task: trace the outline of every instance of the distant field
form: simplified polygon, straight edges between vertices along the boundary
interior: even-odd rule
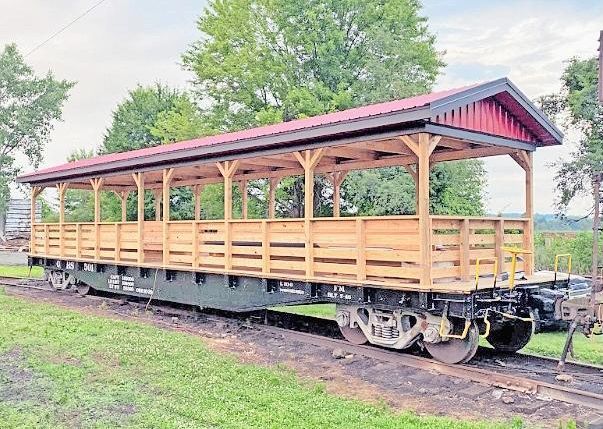
[[[531,342],[521,351],[525,353],[531,353],[554,357],[559,357],[563,348],[566,336],[565,332],[554,332],[550,333],[543,333],[533,336]],[[603,336],[595,336],[589,339],[577,332],[574,337],[574,350],[577,360],[584,362],[599,364],[603,365]],[[333,319],[335,315],[335,304],[313,304],[311,305],[306,305],[275,307],[276,310],[306,315]],[[486,341],[482,340],[483,345],[487,345]]]
[[[299,379],[289,370],[242,364],[234,358],[212,352],[199,338],[138,323],[86,315],[47,304],[30,302],[5,295],[0,289],[0,422],[1,428],[226,428],[343,428],[347,427],[386,428],[463,429],[521,427],[521,421],[498,423],[490,421],[475,422],[394,412],[384,405],[377,406],[328,394],[323,384]]]
[[[12,266],[0,265],[0,276],[15,277],[27,277],[31,275],[31,277],[40,278],[43,276],[43,268],[39,267],[32,267],[30,275],[30,268],[27,266]]]

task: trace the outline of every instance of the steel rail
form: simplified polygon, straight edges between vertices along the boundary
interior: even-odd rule
[[[528,394],[545,396],[555,400],[587,407],[599,411],[603,411],[603,394],[591,392],[554,384],[544,381],[496,372],[463,364],[447,364],[423,357],[380,348],[368,345],[355,345],[343,340],[255,322],[254,326],[263,331],[282,336],[298,342],[329,348],[341,348],[348,352],[367,357],[420,370],[435,371],[440,374],[463,379],[473,382]],[[21,283],[24,280],[40,280],[38,279],[17,279],[0,276],[0,285],[53,292],[53,289]],[[153,304],[153,307],[161,309],[165,315],[172,314],[186,315],[191,312],[168,307],[164,305]],[[176,326],[158,320],[152,321],[168,328],[180,331],[198,332],[181,325]],[[599,369],[599,366],[580,364],[576,366]],[[220,316],[212,316],[211,318],[232,320],[232,318]],[[299,315],[286,313],[288,317],[298,317]],[[116,311],[116,315],[125,316],[129,315]],[[117,299],[103,296],[102,299]],[[279,312],[271,310],[272,315]]]

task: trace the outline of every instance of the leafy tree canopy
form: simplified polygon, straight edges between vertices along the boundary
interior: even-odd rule
[[[183,55],[184,66],[194,72],[196,88],[203,99],[210,102],[208,119],[211,128],[217,131],[226,131],[320,114],[365,104],[405,97],[429,91],[443,64],[435,47],[435,37],[428,31],[426,18],[419,16],[420,3],[412,0],[388,0],[376,2],[357,0],[312,0],[301,2],[286,0],[240,0],[224,1],[214,0],[198,21],[198,27],[204,36]]]
[[[27,65],[14,43],[5,46],[0,55],[0,218],[4,214],[9,196],[9,185],[21,169],[15,159],[20,155],[25,156],[34,168],[38,167],[42,159],[43,151],[53,127],[54,122],[61,119],[61,110],[70,90],[76,83],[63,80],[57,80],[50,71],[43,77],[36,76],[32,68]]]
[[[126,99],[118,105],[113,114],[113,119],[111,125],[107,130],[102,144],[99,150],[100,154],[120,152],[154,146],[164,143],[196,137],[205,133],[198,111],[186,93],[168,87],[158,83],[149,87],[138,86],[130,91]]]
[[[593,173],[603,172],[603,108],[599,105],[597,95],[598,73],[597,58],[584,59],[572,58],[568,62],[561,78],[562,87],[560,92],[542,97],[538,101],[545,112],[552,116],[557,118],[566,130],[576,129],[581,134],[577,149],[566,159],[562,159],[557,162],[556,186],[557,196],[557,208],[560,213],[564,213],[575,196],[591,194]]]
[[[209,130],[215,132],[228,131],[311,116],[367,104],[412,96],[430,90],[444,62],[435,47],[435,38],[429,31],[426,18],[420,16],[420,2],[411,0],[387,0],[376,2],[353,0],[312,0],[305,2],[286,0],[245,0],[217,1],[211,2],[197,24],[203,36],[183,56],[184,66],[195,74],[194,87],[207,106],[203,112]],[[344,211],[363,214],[401,214],[414,212],[414,183],[401,167],[352,173],[345,180],[342,192]],[[438,212],[447,207],[449,213],[478,214],[483,211],[482,201],[484,174],[481,162],[471,162],[436,166],[432,175],[434,196],[431,207]],[[277,192],[277,212],[282,216],[300,216],[303,211],[303,178],[283,178]],[[332,214],[331,190],[328,182],[317,176],[315,187],[316,216]]]

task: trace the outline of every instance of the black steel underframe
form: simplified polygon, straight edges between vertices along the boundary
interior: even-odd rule
[[[73,275],[76,280],[102,291],[229,311],[242,312],[263,309],[271,306],[316,303],[331,303],[353,305],[370,305],[380,308],[393,310],[403,308],[441,316],[446,309],[448,317],[471,319],[482,317],[487,308],[512,313],[529,311],[533,303],[531,297],[537,295],[538,286],[523,287],[519,286],[512,292],[485,290],[475,291],[468,294],[393,290],[377,287],[310,282],[201,272],[86,262],[55,258],[29,257],[29,266],[40,266],[51,271],[63,271]]]

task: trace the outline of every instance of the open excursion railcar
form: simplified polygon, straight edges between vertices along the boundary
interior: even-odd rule
[[[242,131],[77,161],[19,176],[18,181],[32,185],[32,209],[43,188],[57,186],[60,204],[59,223],[36,223],[32,216],[30,264],[46,267],[55,286],[76,282],[84,292],[88,288],[234,311],[255,310],[275,305],[326,302],[337,303],[337,321],[345,338],[403,350],[419,340],[436,359],[453,363],[469,361],[476,351],[480,332],[499,350],[517,350],[526,344],[533,331],[540,288],[554,288],[558,279],[549,273],[533,273],[533,151],[538,147],[561,144],[562,134],[507,78],[491,82]],[[429,214],[429,168],[436,163],[497,155],[510,155],[525,173],[525,216],[521,218],[446,216]],[[416,183],[416,215],[373,217],[339,217],[340,185],[348,171],[403,165]],[[305,179],[304,218],[275,218],[275,190],[281,177],[303,175]],[[91,189],[94,194],[94,222],[74,223],[65,221],[64,204],[66,189]],[[262,178],[269,179],[268,218],[247,219],[247,181]],[[205,184],[224,182],[224,220],[201,220],[201,190]],[[313,182],[315,174],[323,174],[333,183],[334,217],[313,217]],[[195,220],[176,221],[170,219],[170,188],[186,186],[194,188]],[[101,222],[100,190],[115,192],[122,202],[122,222]],[[232,184],[242,188],[242,219],[232,218]],[[152,190],[156,204],[156,219],[144,219],[144,190]],[[137,194],[138,220],[126,220],[126,200],[131,191]]]

